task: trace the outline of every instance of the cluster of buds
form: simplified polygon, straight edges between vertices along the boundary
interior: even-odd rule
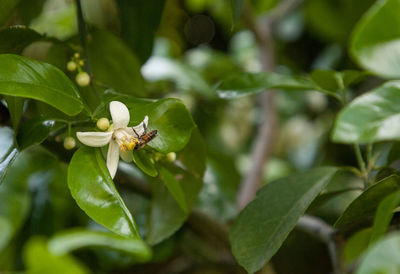
[[[78,85],[82,87],[87,87],[90,83],[90,77],[87,72],[83,70],[84,64],[84,59],[81,59],[80,55],[79,53],[75,53],[71,59],[67,64],[67,70],[71,71],[72,72],[76,71],[78,72],[75,79]]]

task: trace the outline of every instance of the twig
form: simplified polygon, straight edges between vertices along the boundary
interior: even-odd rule
[[[90,62],[88,54],[87,45],[87,32],[86,25],[84,20],[82,8],[80,0],[76,0],[76,7],[78,23],[78,27],[80,40],[81,46],[82,44],[83,53],[85,60],[85,69],[87,73],[91,76],[92,76]]]
[[[343,273],[343,267],[341,263],[340,255],[340,251],[339,247],[335,238],[336,232],[334,228],[320,219],[309,215],[305,215],[301,218],[300,218],[296,226],[296,229],[300,230],[307,233],[323,242],[327,245],[331,261],[334,274],[339,274]]]

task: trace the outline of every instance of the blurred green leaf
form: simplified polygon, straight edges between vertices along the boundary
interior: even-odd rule
[[[341,111],[337,117],[332,136],[332,141],[340,143],[370,143],[385,140],[400,140],[400,128],[396,126],[399,118],[400,106],[400,81],[390,81],[367,93],[360,96],[355,99]]]
[[[231,0],[232,14],[232,27],[234,26],[237,21],[240,17],[242,12],[245,0]]]
[[[394,274],[399,273],[400,265],[400,233],[394,233],[387,236],[372,246],[365,254],[362,258],[360,263],[355,273],[358,274],[378,274],[376,273]]]
[[[237,98],[265,91],[269,89],[299,90],[315,90],[319,88],[312,82],[306,79],[294,76],[285,75],[274,73],[260,72],[262,73],[244,73],[232,76],[225,79],[221,82],[217,88],[217,91],[220,98],[229,99]]]
[[[18,4],[20,0],[2,0],[0,3],[0,25],[3,25],[10,16]]]
[[[19,17],[22,20],[25,25],[27,25],[41,13],[45,2],[47,1],[45,0],[20,0],[17,9]]]
[[[18,151],[14,143],[13,131],[10,128],[6,127],[0,127],[0,186],[3,181],[8,170],[11,164],[15,159],[17,155]]]
[[[2,54],[0,57],[0,94],[35,99],[46,103],[54,107],[71,116],[75,115],[82,111],[83,105],[78,91],[74,84],[70,81],[64,73],[57,68],[49,64],[44,63],[25,57],[9,54]]]
[[[153,195],[151,203],[151,209],[148,224],[147,242],[152,245],[159,243],[170,236],[180,228],[188,217],[188,213],[182,210],[182,209],[160,180],[152,180],[150,185]],[[169,166],[169,170],[174,174],[176,179],[182,187],[187,203],[190,212],[197,199],[197,195],[202,187],[202,181],[193,176],[192,174],[180,168]]]
[[[85,211],[87,215],[100,224],[117,234],[133,238],[140,238],[140,235],[132,216],[116,189],[99,149],[86,147],[82,147],[73,154],[68,170],[68,185],[72,195],[81,209]]]
[[[380,202],[387,196],[395,191],[400,190],[400,177],[396,175],[392,175],[376,183],[368,188],[349,205],[336,222],[334,226],[337,228],[342,228],[348,225],[353,225],[361,220],[371,216],[374,214]]]
[[[14,132],[17,132],[20,121],[23,111],[24,102],[25,102],[24,98],[15,97],[11,96],[4,96],[4,100],[5,99],[7,103],[7,107],[9,111],[12,122],[13,128],[14,128]]]
[[[14,26],[7,28],[0,30],[0,53],[9,53],[20,54],[25,47],[34,42],[39,40],[44,37],[32,29],[23,26]]]
[[[124,40],[138,57],[143,64],[151,55],[154,41],[155,34],[160,23],[165,2],[164,0],[150,0],[133,2],[129,0],[118,0],[117,2],[121,23],[121,35]]]
[[[161,179],[165,185],[172,196],[179,205],[182,210],[186,213],[189,211],[185,197],[182,187],[179,182],[175,179],[174,175],[166,168],[160,165],[159,168],[160,175]]]
[[[316,196],[320,193],[338,169],[331,167],[322,167],[301,173],[296,174],[270,183],[262,187],[257,193],[255,199],[248,204],[241,212],[234,224],[230,232],[230,240],[233,254],[240,265],[241,265],[250,273],[254,273],[263,267],[277,251],[292,229]]]
[[[49,135],[50,131],[54,124],[54,120],[48,120],[38,117],[29,120],[23,123],[20,128],[17,135],[17,141],[19,150],[23,150],[33,145],[41,144]]]
[[[42,236],[37,236],[30,239],[26,244],[24,248],[23,257],[26,269],[28,274],[52,274],[56,273],[61,274],[83,274],[92,273],[84,265],[71,256],[67,255],[59,256],[51,253],[48,249],[47,241]]]
[[[120,92],[137,96],[143,96],[145,93],[144,81],[140,72],[140,64],[137,58],[123,42],[117,37],[112,34],[105,31],[96,30],[92,32],[88,45],[89,56],[94,76],[94,81],[99,81],[102,85],[106,85],[115,89]]]
[[[154,177],[158,175],[157,169],[155,167],[154,163],[152,162],[151,155],[149,155],[146,151],[142,150],[136,150],[138,151],[133,151],[133,160],[134,162],[137,166],[139,168],[145,173],[150,176]]]
[[[194,91],[203,96],[209,98],[215,97],[215,93],[213,89],[202,76],[199,72],[192,67],[179,61],[173,59],[157,56],[153,57],[143,66],[142,71],[145,78],[149,81],[156,81],[165,80],[174,81],[179,89],[186,91]]]
[[[206,145],[202,137],[198,128],[194,128],[192,131],[191,137],[189,141],[185,147],[178,155],[178,160],[193,174],[198,178],[202,178],[206,169],[206,155],[207,157],[206,149]]]
[[[400,78],[400,45],[399,41],[400,35],[400,19],[397,15],[396,11],[400,9],[400,1],[396,0],[382,0],[376,2],[364,15],[355,28],[350,47],[350,51],[355,60],[364,68],[384,77],[393,78]]]
[[[184,105],[179,99],[171,98],[155,100],[142,99],[120,95],[111,92],[103,98],[108,102],[114,100],[122,102],[126,105],[130,111],[131,118],[130,125],[136,125],[143,120],[146,115],[149,115],[148,130],[149,131],[156,129],[158,132],[157,137],[147,144],[148,146],[164,153],[181,151],[183,149],[190,139],[191,133],[195,126],[194,122],[189,112]]]
[[[385,235],[387,229],[394,213],[395,208],[400,204],[400,191],[396,191],[388,196],[382,200],[378,207],[375,215],[374,222],[371,233],[370,244],[375,242]]]
[[[366,228],[357,232],[348,239],[344,246],[343,251],[343,256],[344,260],[348,263],[350,263],[354,261],[359,258],[368,247],[368,245],[370,238],[371,234],[371,230],[370,228]]]
[[[359,71],[353,70],[347,70],[339,72],[332,70],[313,70],[310,75],[310,78],[319,86],[324,89],[329,91],[336,92],[347,88],[351,85],[356,83],[360,81],[365,77],[367,73]]]
[[[115,234],[97,231],[91,231],[83,229],[73,229],[58,233],[49,240],[48,245],[49,250],[54,254],[61,256],[76,250],[89,247],[102,248],[109,249],[128,254],[133,257],[138,261],[143,262],[148,261],[151,257],[151,249],[140,239],[135,239],[123,237]]]

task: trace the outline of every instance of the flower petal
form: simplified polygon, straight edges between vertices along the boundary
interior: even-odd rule
[[[127,133],[134,136],[139,138],[139,137],[145,133],[145,128],[147,128],[148,122],[148,116],[145,116],[144,120],[136,126],[127,128],[125,129]]]
[[[107,167],[109,171],[112,178],[114,178],[115,175],[118,167],[119,155],[119,145],[113,140],[111,140],[109,146],[107,156]]]
[[[127,152],[120,151],[119,154],[123,161],[124,160],[126,162],[132,162],[133,160],[133,152],[131,151],[125,151]]]
[[[129,111],[125,104],[122,103],[118,101],[113,101],[111,102],[110,103],[110,112],[112,117],[114,130],[127,127],[128,123],[129,123],[130,117]]]
[[[76,134],[79,141],[84,144],[88,146],[95,147],[99,147],[104,146],[110,142],[113,132],[77,132]]]

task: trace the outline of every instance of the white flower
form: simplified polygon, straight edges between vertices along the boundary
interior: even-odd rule
[[[108,132],[77,132],[77,139],[84,144],[93,147],[101,147],[109,144],[107,156],[107,167],[112,178],[114,178],[118,165],[119,157],[128,162],[132,161],[133,158],[132,151],[139,142],[139,137],[145,132],[145,128],[147,128],[148,119],[147,115],[141,123],[134,127],[127,127],[130,119],[129,109],[122,103],[118,101],[112,101],[110,104],[110,111],[113,123],[113,129]]]

